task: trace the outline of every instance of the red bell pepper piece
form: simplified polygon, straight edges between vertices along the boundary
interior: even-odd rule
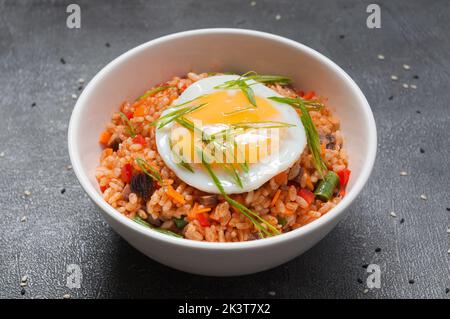
[[[348,169],[344,169],[340,171],[336,174],[339,176],[340,189],[339,194],[341,196],[345,196],[346,191],[345,189],[348,183],[350,177],[351,171]]]
[[[145,138],[141,135],[139,134],[135,136],[132,140],[132,142],[136,144],[140,144],[144,146],[146,145],[146,143]]]
[[[210,223],[208,218],[205,214],[201,213],[200,213],[198,214],[197,214],[196,218],[199,222],[202,227],[206,227],[210,226]]]
[[[309,205],[314,201],[315,197],[314,193],[309,190],[305,188],[300,188],[298,191],[298,195],[302,197],[308,204]]]
[[[134,117],[134,116],[133,112],[129,111],[125,112],[124,113],[128,119],[130,119]]]
[[[121,180],[125,183],[129,183],[131,182],[132,174],[132,168],[131,164],[128,163],[123,166],[121,172]]]

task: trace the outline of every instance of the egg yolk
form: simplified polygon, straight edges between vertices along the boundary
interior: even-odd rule
[[[249,101],[246,95],[241,91],[233,92],[222,91],[203,96],[195,100],[193,103],[198,104],[208,103],[205,106],[193,112],[189,113],[186,117],[190,120],[200,120],[204,126],[218,124],[232,124],[246,122],[256,122],[272,120],[279,118],[279,113],[266,99],[256,96],[255,98],[257,107],[253,106]]]
[[[210,132],[218,132],[231,127],[234,124],[241,124],[245,123],[254,124],[259,122],[276,121],[280,121],[281,116],[276,108],[267,100],[255,95],[256,107],[250,103],[247,96],[241,91],[220,91],[214,93],[202,96],[192,102],[191,105],[199,105],[205,103],[204,106],[184,116],[193,123],[201,123],[202,130],[211,134]],[[230,162],[230,155],[232,163],[256,163],[271,154],[271,150],[278,146],[280,136],[277,128],[275,130],[276,138],[274,138],[274,129],[249,129],[247,128],[234,137],[234,147],[231,154],[223,154],[226,158],[225,162]],[[196,156],[194,151],[195,139],[194,133],[173,135],[172,137],[183,150],[190,149],[191,158]],[[187,154],[184,154],[185,159]]]

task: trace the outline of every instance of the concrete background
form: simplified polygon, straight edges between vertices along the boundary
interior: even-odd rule
[[[124,1],[76,1],[82,8],[82,28],[76,31],[65,27],[67,1],[0,1],[0,217],[0,298],[59,298],[68,293],[74,298],[183,297],[356,298],[450,298],[449,240],[450,174],[450,89],[450,39],[448,35],[450,16],[450,1],[380,1],[382,29],[371,30],[366,27],[366,6],[373,1],[342,0],[312,1],[242,1]],[[369,183],[352,207],[348,218],[314,248],[294,261],[264,273],[235,278],[209,278],[178,272],[150,260],[132,248],[107,226],[95,205],[88,200],[68,166],[67,127],[75,101],[70,95],[79,93],[78,78],[90,79],[105,65],[120,54],[144,42],[173,32],[204,27],[240,27],[272,32],[301,42],[328,56],[346,70],[360,86],[371,104],[377,122],[379,142],[377,161]],[[381,288],[365,291],[367,274],[363,264],[377,263],[382,269]],[[69,289],[66,285],[68,264],[79,264],[83,275],[81,289]],[[22,289],[20,282],[23,275],[28,275],[28,285]],[[417,89],[403,88],[402,83],[417,85]],[[392,74],[399,76],[398,82],[390,79]],[[397,218],[390,216],[390,211],[396,211]],[[378,59],[377,54],[384,54],[385,60]],[[409,176],[400,176],[400,171],[406,171]],[[410,65],[410,70],[404,70],[403,64]]]

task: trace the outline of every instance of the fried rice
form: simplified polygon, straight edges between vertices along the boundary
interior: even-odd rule
[[[259,239],[258,231],[249,219],[229,204],[219,195],[205,193],[190,186],[181,180],[166,166],[157,150],[155,138],[155,127],[150,125],[192,83],[208,76],[207,73],[198,74],[188,73],[186,77],[175,77],[162,85],[171,87],[134,102],[125,102],[121,104],[118,111],[112,114],[111,121],[107,124],[103,142],[105,146],[100,157],[100,164],[97,168],[96,175],[104,200],[122,214],[133,219],[137,216],[153,227],[164,230],[168,230],[190,240],[214,242],[233,242]],[[331,199],[325,202],[315,198],[310,204],[299,193],[299,188],[313,191],[321,177],[314,165],[311,153],[306,146],[301,156],[285,173],[274,177],[258,189],[246,193],[229,195],[235,200],[243,204],[275,227],[282,233],[301,227],[319,218],[328,212],[340,202],[342,195],[335,191]],[[334,117],[329,109],[325,108],[309,112],[319,135],[321,144],[321,155],[328,169],[337,172],[347,168],[348,163],[338,119]],[[124,165],[131,165],[132,172],[142,172],[141,167],[135,163],[137,158],[141,158],[158,171],[164,180],[164,186],[155,187],[153,192],[147,199],[131,191],[130,185],[122,177]],[[303,94],[289,86],[269,85],[274,90],[285,97],[296,97]],[[146,139],[138,142],[128,134],[126,124],[120,113],[127,114],[134,114],[129,120],[138,134]],[[194,209],[198,211],[205,211],[206,224],[191,214]],[[168,195],[167,187],[171,187],[184,200]],[[205,197],[216,200],[205,201]],[[175,222],[183,220],[181,226]]]

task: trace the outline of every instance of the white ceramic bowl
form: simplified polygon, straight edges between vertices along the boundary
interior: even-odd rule
[[[265,270],[286,262],[300,255],[321,240],[344,217],[346,209],[355,199],[368,179],[374,163],[377,143],[375,122],[368,102],[354,81],[339,67],[323,55],[299,43],[279,36],[255,31],[238,29],[204,29],[178,33],[162,37],[143,44],[125,53],[104,67],[90,82],[76,103],[70,122],[68,139],[70,156],[74,171],[84,189],[90,197],[101,209],[102,214],[113,229],[138,250],[153,259],[171,267],[196,274],[223,276],[250,274]],[[331,211],[312,223],[288,233],[265,239],[235,243],[216,243],[200,242],[172,237],[148,229],[123,216],[103,200],[94,175],[101,149],[98,143],[98,137],[111,115],[123,101],[133,99],[147,89],[176,75],[183,75],[191,71],[199,72],[230,71],[241,73],[252,70],[262,74],[277,74],[292,77],[295,87],[315,91],[329,99],[328,104],[340,120],[352,173],[345,198]]]

